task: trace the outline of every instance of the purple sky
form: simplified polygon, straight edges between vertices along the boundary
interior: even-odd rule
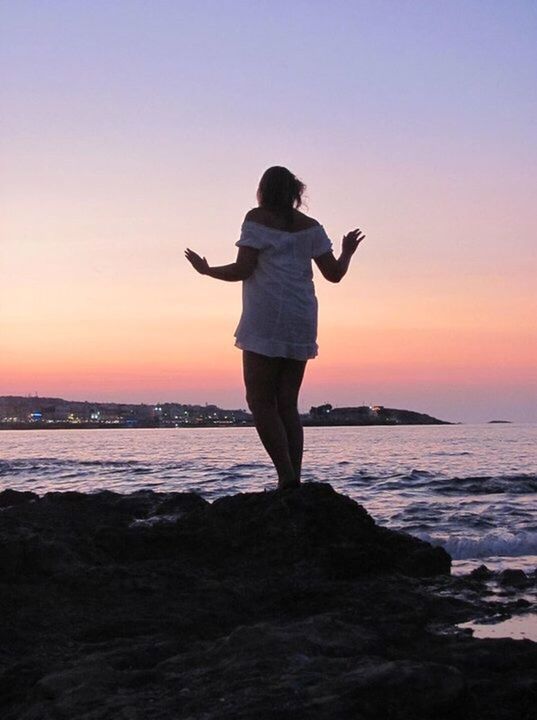
[[[2,119],[0,294],[0,393],[53,395],[99,399],[211,401],[244,407],[239,355],[231,339],[240,308],[240,290],[194,276],[181,255],[185,244],[196,248],[215,265],[231,261],[243,214],[255,203],[255,186],[263,170],[271,164],[286,164],[308,184],[308,212],[321,220],[337,248],[343,233],[358,225],[368,234],[349,276],[336,290],[316,279],[321,308],[320,355],[309,367],[302,403],[357,404],[362,401],[424,410],[452,420],[536,420],[535,241],[537,226],[537,3],[492,1],[352,2],[111,2],[1,2],[0,6],[0,51]]]

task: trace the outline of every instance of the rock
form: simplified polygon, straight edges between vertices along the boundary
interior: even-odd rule
[[[353,687],[346,691],[368,706],[368,714],[375,716],[389,715],[399,717],[412,714],[416,717],[430,716],[436,712],[443,712],[456,709],[466,689],[466,684],[462,673],[454,667],[427,662],[419,662],[403,660],[367,665],[352,671],[350,679]]]
[[[310,483],[290,492],[241,493],[209,503],[193,493],[50,493],[42,498],[6,494],[0,517],[0,715],[3,720],[107,720],[112,718],[171,718],[199,720],[265,720],[300,718],[331,720],[392,718],[398,720],[530,717],[534,702],[537,646],[529,641],[481,641],[450,629],[460,622],[491,613],[483,583],[450,577],[450,555],[412,536],[378,526],[362,507],[327,484]],[[498,612],[519,613],[519,603],[495,603]]]
[[[0,508],[9,507],[23,504],[38,499],[39,496],[35,493],[26,491],[22,492],[13,490],[9,488],[0,492]]]
[[[495,574],[485,565],[483,564],[478,567],[474,569],[470,572],[470,577],[476,580],[484,581],[490,579]]]
[[[100,564],[107,559],[127,563],[186,554],[200,564],[228,562],[246,567],[260,562],[264,565],[305,562],[323,568],[333,578],[348,579],[371,573],[400,572],[414,576],[450,573],[450,559],[445,551],[408,535],[378,527],[364,509],[348,497],[338,494],[327,484],[310,483],[292,492],[247,493],[222,498],[210,504],[193,493],[168,493],[163,496],[150,492],[139,492],[126,496],[103,492],[87,495],[78,492],[50,493],[26,507],[23,515],[14,512],[5,518],[11,522],[11,532],[0,537],[0,541],[21,550],[18,558],[12,549],[9,562],[4,564],[4,570],[23,575],[42,572],[63,572],[68,566]]]
[[[307,483],[299,489],[283,494],[277,491],[261,493],[249,493],[221,498],[197,512],[190,513],[179,525],[182,542],[189,541],[194,543],[200,556],[207,552],[212,560],[236,559],[239,553],[243,562],[263,559],[270,562],[314,562],[325,567],[332,577],[351,578],[370,573],[400,572],[414,576],[450,573],[451,557],[441,548],[433,548],[430,544],[406,534],[378,527],[365,510],[353,500],[337,493],[326,483]]]
[[[518,588],[525,588],[529,584],[529,580],[523,570],[517,569],[504,569],[499,576],[499,581],[502,586]]]

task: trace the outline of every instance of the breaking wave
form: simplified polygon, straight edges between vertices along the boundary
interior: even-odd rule
[[[416,532],[415,535],[435,545],[441,545],[453,558],[459,560],[473,558],[482,558],[503,556],[512,557],[531,555],[537,555],[537,531],[522,531],[515,533],[495,530],[478,537],[451,537],[443,535],[430,534],[426,532]]]

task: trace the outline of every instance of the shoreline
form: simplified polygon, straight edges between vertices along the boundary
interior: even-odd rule
[[[0,430],[69,430],[92,429],[106,430],[111,429],[125,429],[129,430],[144,429],[172,430],[181,429],[216,428],[221,429],[255,427],[253,423],[230,424],[222,423],[202,423],[189,425],[185,424],[171,425],[139,425],[117,424],[79,423],[75,424],[65,423],[44,424],[32,423],[15,423],[13,424],[0,424]],[[459,422],[440,421],[420,423],[416,422],[357,423],[351,422],[332,423],[302,422],[303,427],[387,427],[418,426],[463,425],[467,423]],[[484,420],[483,424],[488,423]]]

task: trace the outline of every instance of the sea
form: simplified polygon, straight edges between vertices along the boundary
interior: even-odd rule
[[[305,427],[303,481],[327,482],[363,505],[378,523],[410,533],[445,548],[454,560],[454,572],[466,572],[483,563],[491,569],[519,568],[531,573],[537,566],[537,424],[459,424],[455,425],[339,427]],[[276,475],[253,428],[235,427],[180,428],[124,429],[10,430],[0,431],[0,489],[30,490],[41,495],[51,491],[93,492],[105,489],[123,494],[139,490],[196,492],[208,500],[235,493],[275,489]]]

